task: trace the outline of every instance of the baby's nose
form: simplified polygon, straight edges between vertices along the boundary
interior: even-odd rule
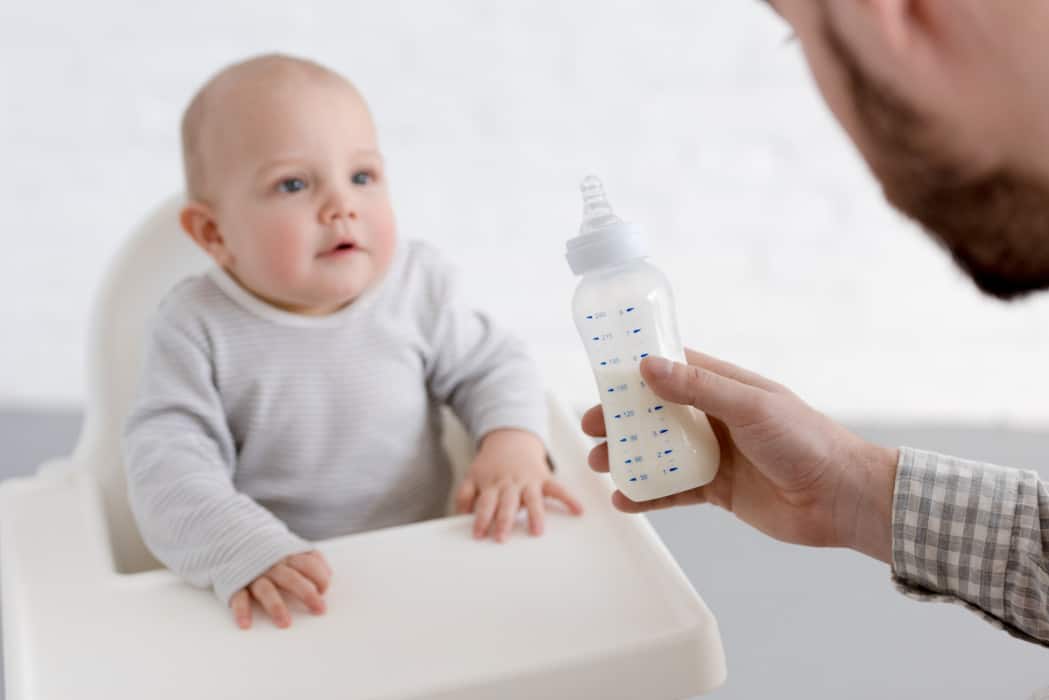
[[[327,202],[322,210],[321,215],[322,220],[326,222],[332,222],[339,219],[348,219],[352,220],[358,218],[357,209],[352,199],[344,194],[333,195]]]

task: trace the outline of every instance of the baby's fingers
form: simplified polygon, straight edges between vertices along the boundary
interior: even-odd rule
[[[234,594],[230,600],[230,605],[236,624],[242,629],[249,629],[251,625],[252,611],[251,612],[252,604],[251,596],[246,588],[240,590]]]
[[[521,490],[518,486],[510,484],[503,487],[500,492],[498,512],[494,528],[494,538],[499,542],[504,542],[513,525],[513,521],[521,505]]]
[[[538,536],[542,534],[544,529],[544,506],[541,488],[538,484],[531,484],[525,488],[522,495],[524,503],[527,509],[529,518],[530,530],[534,536]]]
[[[329,565],[319,551],[314,551],[293,555],[286,560],[286,564],[313,583],[316,587],[317,592],[323,595],[327,590],[332,573]]]
[[[289,627],[291,623],[290,614],[281,594],[273,582],[265,576],[259,576],[249,587],[252,594],[278,627],[283,628]]]
[[[472,512],[478,491],[476,484],[472,479],[468,478],[463,481],[457,492],[455,501],[457,513],[463,514]]]
[[[473,533],[475,538],[483,538],[488,530],[498,505],[498,490],[489,488],[482,491],[476,502],[475,511],[476,516]]]
[[[559,481],[549,480],[544,482],[542,491],[543,495],[561,501],[573,514],[578,515],[582,514],[583,510],[583,506]]]
[[[270,570],[267,575],[279,588],[301,600],[313,614],[322,614],[325,609],[325,604],[315,584],[299,572],[287,565],[279,565]]]

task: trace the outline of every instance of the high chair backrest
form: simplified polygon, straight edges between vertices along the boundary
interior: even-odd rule
[[[116,570],[128,573],[153,568],[158,565],[142,542],[129,508],[120,442],[121,430],[140,377],[147,322],[162,298],[180,279],[205,269],[211,261],[180,228],[179,215],[185,197],[177,195],[162,203],[137,228],[119,250],[110,264],[94,302],[88,340],[87,401],[84,424],[73,457],[74,466],[89,471],[95,478],[103,501]]]

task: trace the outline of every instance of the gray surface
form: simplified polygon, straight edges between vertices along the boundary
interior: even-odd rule
[[[1049,650],[1010,637],[958,605],[914,602],[898,593],[890,582],[888,566],[849,551],[798,547],[776,542],[750,529],[725,512],[710,506],[661,512],[648,516],[718,620],[728,661],[728,682],[711,696],[720,700],[780,697],[833,699],[918,698],[984,699],[1029,698],[1035,690],[1049,686]],[[862,427],[856,431],[879,444],[912,446],[1019,467],[1037,468],[1041,454],[1049,458],[1049,435],[989,429]],[[1045,479],[1049,469],[1039,469]]]
[[[37,412],[0,408],[0,480],[32,473],[37,466],[48,459],[67,455],[71,452],[78,434],[81,420],[79,413],[69,411]],[[4,687],[3,666],[0,662],[0,700],[4,700],[5,694]],[[0,660],[2,660],[2,636],[0,636]]]
[[[847,551],[799,548],[767,539],[716,508],[706,507],[653,513],[651,520],[719,621],[729,666],[729,683],[711,696],[718,699],[783,697],[798,698],[950,698],[955,699],[1026,698],[1049,685],[1049,650],[1014,639],[990,627],[975,615],[957,606],[913,602],[897,593],[890,584],[888,567]],[[885,445],[905,444],[1019,467],[1036,468],[1049,478],[1049,469],[1039,467],[1040,455],[1049,456],[1049,433],[1025,433],[994,429],[862,427],[858,432]],[[42,460],[70,453],[80,423],[73,413],[34,414],[0,409],[0,441],[4,456],[0,463],[0,479],[31,472]]]

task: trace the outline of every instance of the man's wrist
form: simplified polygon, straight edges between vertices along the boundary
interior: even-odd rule
[[[850,470],[856,478],[859,489],[851,540],[846,544],[852,549],[890,564],[892,560],[892,511],[899,452],[897,448],[888,448],[864,442],[859,451],[856,464]]]

